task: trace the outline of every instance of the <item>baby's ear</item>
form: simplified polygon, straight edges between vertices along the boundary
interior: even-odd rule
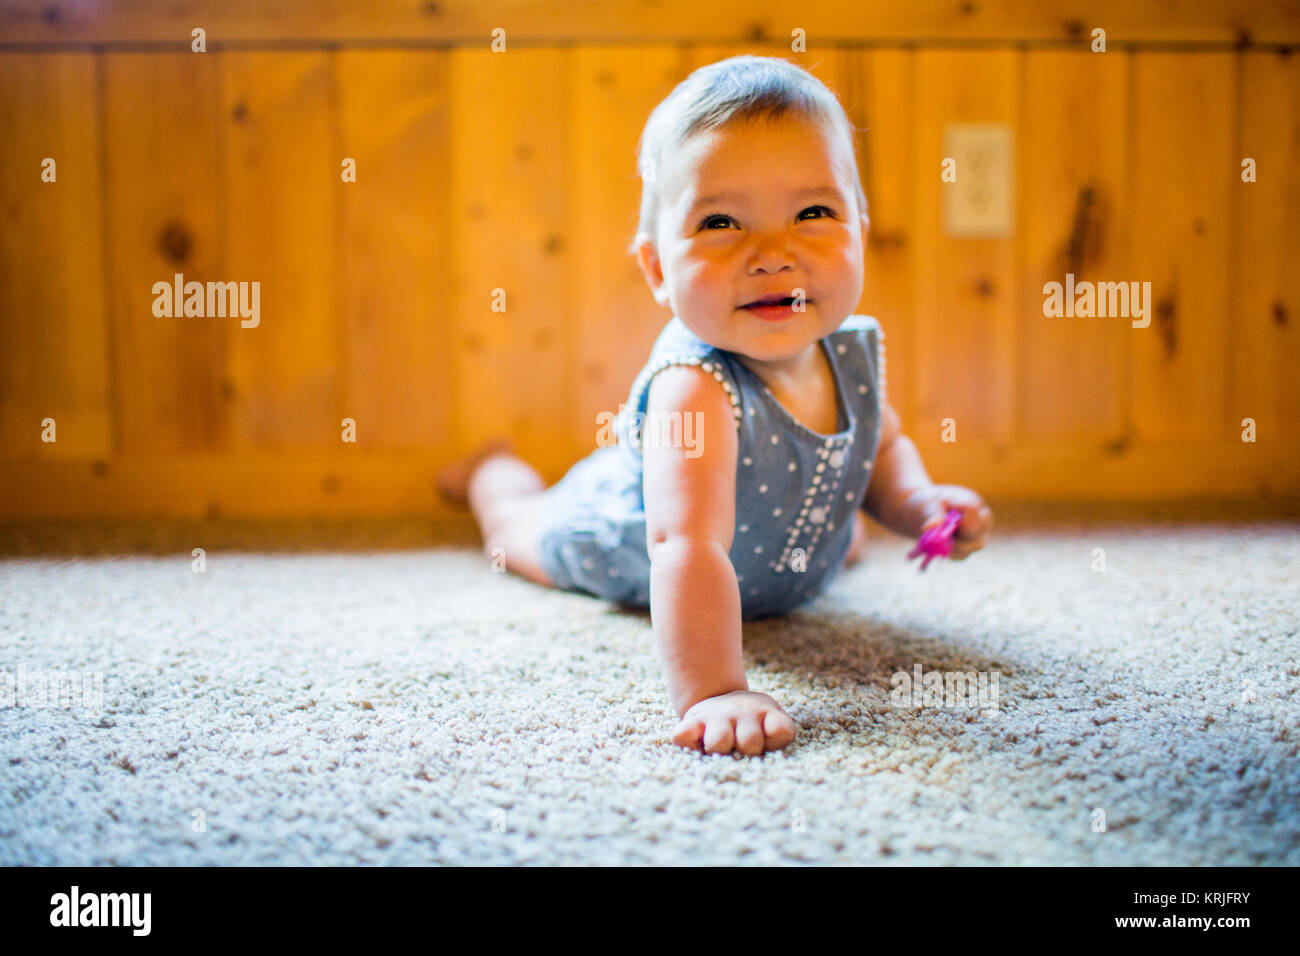
[[[669,305],[669,299],[660,261],[653,241],[648,237],[643,237],[637,246],[636,253],[637,262],[657,302],[662,305]]]

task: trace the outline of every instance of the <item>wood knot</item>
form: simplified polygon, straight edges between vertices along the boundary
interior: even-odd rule
[[[978,8],[977,4],[968,0],[964,0],[959,6],[959,12],[963,15],[970,16],[975,14],[978,12]]]
[[[1240,50],[1244,50],[1253,46],[1253,37],[1250,31],[1244,28],[1238,30],[1235,40],[1235,49]]]
[[[1170,299],[1159,299],[1155,305],[1155,310],[1157,322],[1157,328],[1160,335],[1166,356],[1171,357],[1176,353],[1178,342],[1177,317],[1177,307],[1176,302]]]
[[[92,467],[92,472],[93,476],[99,478],[106,477],[110,468],[106,461],[98,460],[93,462]]]
[[[543,247],[545,254],[550,255],[556,255],[563,251],[565,244],[563,237],[556,235],[550,235],[545,239]]]
[[[751,42],[758,43],[765,42],[766,38],[765,29],[762,23],[754,23],[747,27],[745,33],[745,39]]]
[[[516,149],[516,155],[519,160],[525,162],[531,160],[534,154],[534,149],[532,145],[528,143],[520,143]]]
[[[1070,233],[1065,252],[1067,270],[1077,275],[1082,273],[1086,262],[1100,254],[1101,230],[1095,226],[1094,219],[1100,219],[1101,212],[1095,188],[1091,183],[1081,187],[1078,195]]]
[[[1204,219],[1200,217],[1195,217],[1192,222],[1192,229],[1195,234],[1204,234],[1206,226]]]
[[[334,474],[326,474],[322,480],[321,485],[326,494],[332,495],[337,493],[340,490],[341,482],[338,476]]]
[[[868,236],[868,247],[881,252],[895,251],[903,248],[906,244],[906,233],[900,229],[888,232],[869,231]]]
[[[1072,39],[1076,39],[1082,36],[1084,31],[1084,25],[1081,21],[1074,19],[1069,19],[1063,22],[1063,32]]]
[[[61,20],[61,11],[57,5],[50,4],[41,9],[41,17],[44,22],[51,25],[58,24]]]
[[[428,16],[437,16],[441,15],[442,11],[440,4],[431,0],[427,0],[421,6],[420,10],[421,14]]]
[[[221,398],[225,401],[233,401],[236,394],[236,387],[234,382],[228,378],[223,378],[219,387]]]
[[[221,506],[216,502],[210,502],[206,509],[206,516],[208,520],[213,521],[220,520],[223,516],[223,512]]]
[[[544,349],[551,345],[553,341],[553,335],[549,329],[540,329],[534,334],[533,339],[534,347],[540,350]]]
[[[980,278],[975,285],[975,293],[982,298],[991,298],[995,293],[996,289],[992,281],[986,278]]]
[[[231,111],[231,116],[234,121],[239,122],[243,122],[246,118],[248,114],[248,109],[246,103],[242,100],[235,103]]]
[[[163,255],[169,262],[179,264],[187,261],[193,245],[192,236],[182,223],[170,221],[163,228],[159,236],[159,245]]]
[[[1287,311],[1284,303],[1280,300],[1275,300],[1272,305],[1271,314],[1276,325],[1281,326],[1286,326],[1288,319]]]

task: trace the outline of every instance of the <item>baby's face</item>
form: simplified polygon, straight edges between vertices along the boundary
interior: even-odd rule
[[[796,115],[773,122],[746,120],[691,137],[663,163],[656,243],[643,242],[637,257],[658,302],[668,306],[697,337],[711,345],[764,362],[778,363],[801,355],[812,344],[835,331],[856,307],[863,289],[863,252],[869,223],[864,210],[857,208],[853,155],[816,124]],[[803,289],[806,310],[769,319],[743,306],[768,295],[796,296]]]

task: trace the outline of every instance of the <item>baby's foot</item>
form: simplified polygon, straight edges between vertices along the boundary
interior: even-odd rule
[[[485,442],[469,455],[446,466],[438,473],[436,481],[438,492],[448,503],[459,506],[468,506],[468,489],[470,478],[480,462],[492,455],[504,452],[514,452],[513,444],[509,439],[497,438]]]

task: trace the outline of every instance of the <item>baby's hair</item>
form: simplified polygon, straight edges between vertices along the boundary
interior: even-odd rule
[[[853,157],[857,200],[864,215],[868,209],[857,166],[856,127],[852,124],[835,94],[817,78],[790,60],[752,55],[738,55],[703,66],[690,73],[652,112],[641,135],[637,152],[637,169],[643,184],[639,226],[628,250],[633,255],[639,242],[654,237],[658,203],[658,181],[664,155],[697,132],[713,130],[737,120],[763,117],[774,121],[793,111],[821,125],[843,139]]]

